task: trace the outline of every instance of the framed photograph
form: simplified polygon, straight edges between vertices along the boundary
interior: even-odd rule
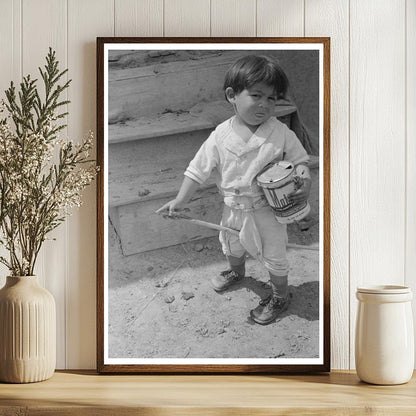
[[[330,38],[97,38],[97,161],[100,166],[97,197],[97,366],[100,373],[273,373],[330,371]]]

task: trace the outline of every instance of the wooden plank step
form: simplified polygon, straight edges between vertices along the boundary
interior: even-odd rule
[[[163,170],[143,175],[139,177],[109,182],[109,206],[114,207],[136,203],[142,203],[157,199],[168,197],[175,197],[180,187],[184,177],[184,172],[185,168],[173,169]],[[201,187],[201,189],[214,188],[216,186],[213,180],[211,180]]]
[[[221,68],[224,64],[229,65],[233,63],[238,58],[242,56],[241,51],[219,51],[214,54],[201,56],[197,59],[187,59],[165,62],[167,59],[157,60],[153,62],[148,61],[138,65],[125,68],[112,68],[108,75],[109,77],[109,82],[114,82],[134,79],[138,79],[150,76],[158,76],[167,74],[180,73],[187,71],[199,71],[207,67],[207,65],[213,68]]]
[[[118,233],[124,255],[131,255],[139,253],[216,235],[217,231],[179,220],[167,220],[154,212],[171,199],[175,197],[183,178],[183,169],[168,169],[163,172],[152,174],[143,175],[137,179],[137,183],[131,181],[125,184],[126,195],[124,201],[118,200],[110,207],[110,218]],[[220,223],[223,202],[214,182],[211,181],[197,191],[191,200],[186,206],[190,210],[189,215],[194,218],[218,224]],[[311,157],[313,185],[316,189],[318,179],[319,157]],[[312,209],[316,211],[318,209],[311,200]],[[297,248],[292,243],[289,248]]]
[[[168,135],[200,130],[214,127],[212,123],[202,118],[186,112],[187,113],[173,113],[163,114],[155,119],[148,117],[143,117],[137,120],[129,120],[123,123],[115,124],[109,126],[109,145],[114,144],[163,136]]]
[[[109,207],[143,201],[155,196],[178,190],[182,181],[184,172],[189,163],[208,136],[212,129],[207,129],[198,131],[159,137],[151,139],[145,139],[138,141],[126,142],[110,146],[109,159]]]
[[[188,109],[202,101],[206,102],[219,100],[224,97],[222,87],[224,75],[229,66],[239,54],[234,52],[224,52],[221,56],[204,59],[162,63],[144,67],[113,70],[109,72],[109,123],[113,123],[129,119],[135,119],[143,116],[163,113],[167,108],[176,111]]]
[[[144,170],[134,172],[132,168],[130,174],[115,176],[110,173],[109,180],[109,191],[108,200],[110,208],[139,202],[144,202],[161,197],[174,196],[179,189],[183,179],[185,170],[192,157],[186,156],[182,160],[172,160],[168,163],[163,165],[157,164],[153,165],[153,170],[147,166],[140,166]],[[311,169],[315,169],[319,168],[319,157],[315,156],[310,156],[310,161],[309,165]],[[208,188],[215,185],[213,180],[209,180],[202,188]],[[128,172],[129,166],[126,166],[125,172]]]
[[[213,129],[219,124],[232,116],[234,112],[232,105],[224,100],[220,100],[209,102],[201,102],[192,107],[188,110],[175,111],[167,108],[162,114],[157,114],[153,116],[144,116],[109,125],[109,144],[115,144],[130,141],[139,140],[207,129]],[[292,103],[285,100],[280,100],[276,106],[275,115],[278,119],[289,124],[286,118],[296,111],[296,107]]]
[[[114,207],[136,203],[144,202],[162,197],[175,196],[181,185],[185,168],[181,167],[176,169],[172,168],[162,169],[152,173],[143,174],[138,177],[130,177],[109,181],[109,206]],[[319,157],[315,156],[310,156],[310,161],[309,165],[310,169],[315,169],[319,168]],[[214,180],[209,180],[206,184],[201,187],[202,189],[215,187]]]
[[[187,221],[166,219],[154,212],[177,193],[173,191],[171,195],[161,195],[157,198],[145,200],[135,203],[119,206],[110,210],[112,222],[116,227],[120,239],[122,251],[125,256],[144,252],[203,238],[217,235],[219,231],[193,224]],[[187,205],[190,216],[210,222],[219,223],[222,210],[222,198],[215,186],[200,188]]]

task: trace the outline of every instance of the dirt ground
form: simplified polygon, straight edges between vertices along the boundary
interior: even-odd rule
[[[318,265],[317,251],[300,249],[289,250],[289,260],[293,265],[290,275],[291,302],[288,310],[272,324],[265,326],[255,324],[249,316],[250,309],[256,307],[260,299],[268,295],[267,274],[255,260],[248,260],[246,276],[241,283],[218,295],[210,286],[210,278],[227,267],[217,239],[213,237],[197,243],[189,243],[128,257],[120,262],[117,273],[118,278],[112,281],[109,292],[109,302],[111,313],[109,317],[109,356],[123,358],[192,358],[277,358],[318,357],[319,309],[319,286],[316,280]],[[112,252],[112,258],[119,254]]]
[[[316,188],[312,202],[312,222],[308,231],[301,231],[295,224],[288,227],[289,241],[288,257],[291,267],[289,278],[289,288],[291,299],[289,307],[276,321],[266,326],[257,325],[249,316],[250,310],[256,307],[260,299],[267,297],[270,289],[266,270],[254,259],[248,259],[245,279],[220,295],[211,288],[210,279],[221,271],[228,268],[217,237],[213,237],[130,256],[123,256],[118,237],[110,225],[109,244],[110,248],[109,259],[109,358],[314,358],[319,356],[319,250],[319,226],[317,220],[318,193]]]

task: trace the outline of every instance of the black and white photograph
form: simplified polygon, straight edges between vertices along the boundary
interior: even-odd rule
[[[97,130],[101,165],[99,176],[98,248],[98,346],[101,371],[183,371],[226,372],[323,370],[329,367],[329,130],[328,71],[325,66],[329,45],[321,39],[247,41],[180,39],[116,39],[98,38]]]

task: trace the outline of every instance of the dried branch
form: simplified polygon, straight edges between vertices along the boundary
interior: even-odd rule
[[[61,224],[71,212],[71,208],[81,205],[82,192],[94,179],[97,169],[94,161],[88,157],[93,144],[92,133],[79,144],[59,139],[59,132],[67,126],[57,123],[69,113],[60,110],[70,101],[59,99],[70,84],[70,80],[60,84],[68,70],[61,71],[54,52],[50,47],[44,69],[38,68],[44,85],[44,97],[40,96],[37,87],[37,80],[27,76],[23,78],[18,92],[12,82],[6,93],[7,102],[0,104],[0,242],[9,252],[10,258],[0,257],[0,262],[8,267],[12,275],[33,275],[35,264],[40,250],[49,233]],[[53,162],[55,154],[59,154],[59,161]]]

